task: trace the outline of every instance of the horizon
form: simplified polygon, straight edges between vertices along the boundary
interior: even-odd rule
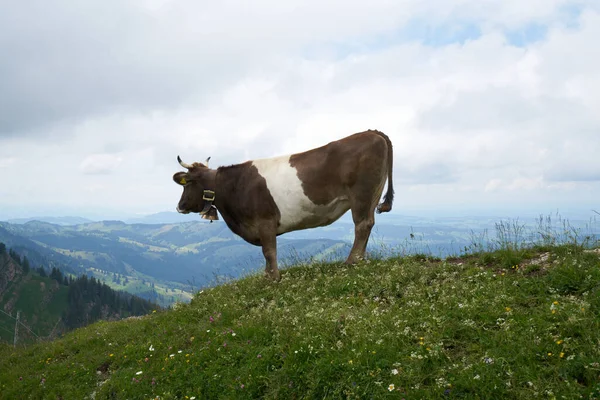
[[[468,208],[417,209],[393,210],[392,212],[376,216],[376,224],[385,224],[401,218],[427,218],[431,219],[458,218],[486,218],[511,219],[535,219],[548,216],[558,216],[564,219],[580,220],[588,220],[598,216],[600,207],[592,207],[549,208],[537,207],[507,209],[509,208],[486,209]],[[22,220],[80,218],[95,222],[110,221],[121,221],[125,223],[136,220],[135,223],[144,223],[144,219],[162,215],[166,217],[180,218],[183,222],[194,221],[209,223],[196,214],[183,215],[175,211],[163,210],[146,213],[120,213],[115,211],[104,213],[65,213],[58,210],[44,213],[26,212],[7,213],[0,210],[0,222],[8,222]],[[351,217],[348,211],[336,222],[351,223]],[[220,220],[214,222],[224,222]]]

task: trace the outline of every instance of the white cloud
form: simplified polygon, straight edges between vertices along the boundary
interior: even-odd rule
[[[593,45],[600,34],[600,6],[586,2],[534,0],[526,4],[516,0],[403,1],[376,0],[365,8],[364,2],[332,1],[254,2],[252,8],[237,2],[177,2],[164,0],[73,4],[56,0],[34,14],[15,3],[0,20],[0,35],[15,37],[14,46],[0,43],[4,56],[0,62],[0,114],[0,163],[3,185],[14,193],[14,204],[29,204],[40,198],[58,204],[102,206],[148,212],[174,208],[181,190],[170,179],[179,168],[177,154],[189,163],[210,157],[213,166],[305,150],[367,128],[379,129],[391,136],[395,151],[396,211],[412,205],[524,203],[549,204],[557,202],[592,203],[600,197],[600,113],[600,47]],[[436,34],[436,27],[475,26],[467,39],[448,43]],[[512,45],[506,30],[526,32],[532,26],[544,27],[534,41]],[[37,172],[22,165],[43,165],[45,179],[40,183]],[[20,179],[35,179],[37,186],[21,190]],[[428,39],[410,30],[423,25]],[[84,188],[66,176],[86,183]],[[14,24],[17,14],[23,23]]]
[[[121,157],[109,154],[94,154],[85,158],[80,165],[81,171],[85,174],[107,174],[112,172],[118,167],[122,160]]]

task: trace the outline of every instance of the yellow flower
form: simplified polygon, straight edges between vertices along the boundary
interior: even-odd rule
[[[550,311],[553,313],[551,314],[555,314],[556,312],[556,310],[554,309]]]
[[[561,352],[559,355],[560,358],[563,358],[565,354],[564,352]]]
[[[113,355],[112,353],[108,356],[113,357],[114,353]]]
[[[551,356],[552,356],[552,352],[550,352],[546,355]]]
[[[558,301],[554,301],[553,303],[554,305],[558,305],[560,303]]]
[[[563,343],[563,340],[559,340],[555,342],[557,343],[556,344],[560,345],[561,344]]]
[[[506,312],[510,312],[511,310],[511,308],[509,307],[505,307]]]
[[[394,384],[390,384],[388,387],[388,388],[389,391],[393,391],[395,389],[395,385]]]

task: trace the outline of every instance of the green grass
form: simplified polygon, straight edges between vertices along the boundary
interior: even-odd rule
[[[73,332],[58,340],[14,349],[9,346],[0,347],[0,398],[124,399],[128,398],[195,399],[293,399],[382,398],[433,399],[458,398],[467,399],[600,398],[600,256],[577,242],[560,246],[510,247],[443,260],[423,255],[367,261],[351,267],[335,263],[316,263],[287,268],[277,285],[255,275],[198,292],[190,304],[177,304],[174,309],[139,318],[115,322],[100,322]]]

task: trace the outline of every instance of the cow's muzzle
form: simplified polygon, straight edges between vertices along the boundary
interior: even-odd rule
[[[190,212],[185,210],[181,210],[177,205],[176,210],[177,212],[183,214],[189,214]]]

